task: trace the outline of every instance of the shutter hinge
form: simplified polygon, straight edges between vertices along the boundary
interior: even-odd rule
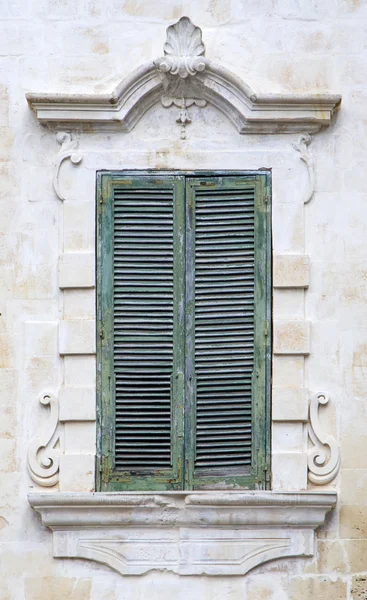
[[[268,337],[270,332],[270,321],[268,320],[267,319],[265,325],[265,329],[264,333],[265,337]]]
[[[99,336],[102,341],[104,338],[104,332],[103,328],[100,328],[99,332]]]
[[[268,484],[270,483],[270,471],[268,467],[269,466],[264,466],[263,469],[265,476],[265,483]]]

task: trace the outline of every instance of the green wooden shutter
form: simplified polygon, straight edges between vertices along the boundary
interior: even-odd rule
[[[254,487],[265,481],[265,440],[266,420],[264,412],[266,388],[266,354],[268,343],[266,338],[268,318],[266,296],[268,271],[267,260],[267,208],[265,202],[264,178],[254,176],[245,178],[235,177],[192,178],[187,181],[187,203],[189,207],[187,225],[187,305],[188,309],[187,346],[190,350],[186,357],[187,387],[186,403],[187,445],[191,451],[186,458],[186,484],[196,488],[232,486]]]
[[[103,330],[101,337],[102,355],[101,389],[104,396],[101,439],[102,461],[101,484],[103,489],[173,489],[182,487],[183,417],[183,346],[184,316],[183,312],[184,216],[184,181],[182,177],[119,177],[105,178],[105,191],[102,184],[100,212],[100,307]]]
[[[98,437],[97,488],[103,490],[161,490],[265,487],[269,480],[270,316],[270,246],[269,173],[210,177],[163,174],[134,174],[102,173],[98,175],[97,210],[98,221],[97,244],[97,308],[98,332],[97,343]]]

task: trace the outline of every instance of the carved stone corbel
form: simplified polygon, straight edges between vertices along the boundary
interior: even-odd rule
[[[310,401],[309,418],[309,437],[314,447],[309,451],[308,462],[308,477],[311,482],[317,485],[324,485],[330,483],[336,476],[340,467],[340,449],[334,437],[324,432],[321,427],[318,412],[320,404],[325,405],[328,403],[329,399],[327,395],[319,392],[314,395]]]
[[[39,399],[40,403],[44,406],[50,406],[50,416],[36,437],[31,441],[28,451],[28,468],[31,479],[40,486],[47,487],[51,487],[57,484],[59,480],[59,452],[55,447],[59,439],[59,432],[58,428],[59,418],[59,406],[57,396],[51,393],[43,393]]]
[[[186,139],[186,125],[192,122],[187,108],[193,105],[203,108],[208,103],[202,97],[202,86],[199,81],[194,79],[196,74],[204,71],[208,61],[204,58],[205,47],[202,41],[202,30],[193,24],[189,17],[182,17],[178,22],[167,29],[167,38],[163,48],[165,56],[153,61],[157,69],[162,76],[163,92],[161,100],[164,107],[168,108],[173,104],[180,108],[180,113],[177,121],[181,126],[181,139]]]
[[[304,204],[308,203],[312,198],[314,193],[315,183],[315,172],[313,155],[309,149],[309,147],[312,141],[312,138],[310,134],[301,134],[297,142],[292,144],[295,150],[300,153],[300,159],[306,164],[308,177],[308,182],[306,190],[304,197]]]
[[[61,164],[69,158],[73,165],[78,165],[82,161],[82,157],[81,153],[77,151],[79,144],[79,139],[72,134],[65,132],[58,132],[56,135],[56,141],[62,146],[58,154],[55,163],[53,179],[53,187],[56,194],[61,201],[65,201],[65,197],[61,192],[59,179]]]

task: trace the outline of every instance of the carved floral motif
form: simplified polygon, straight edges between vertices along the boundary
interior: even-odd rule
[[[325,433],[322,428],[319,419],[318,410],[320,404],[325,405],[328,403],[329,399],[327,395],[323,393],[316,393],[311,400],[310,404],[309,423],[309,437],[314,446],[310,451],[308,459],[309,479],[312,483],[319,485],[324,485],[330,483],[337,475],[340,465],[340,452],[338,444],[334,437]]]
[[[64,202],[65,198],[61,191],[59,178],[61,165],[65,160],[70,159],[73,165],[78,165],[82,161],[82,157],[81,153],[77,151],[80,142],[72,134],[65,132],[58,132],[56,135],[56,141],[62,146],[57,156],[54,169],[53,184],[54,190],[59,199]]]
[[[57,484],[59,480],[59,451],[54,448],[59,440],[58,423],[59,413],[58,398],[53,394],[49,393],[45,393],[40,396],[39,402],[44,406],[50,406],[50,416],[36,437],[31,441],[28,451],[28,468],[31,479],[40,486],[47,487],[51,487]]]

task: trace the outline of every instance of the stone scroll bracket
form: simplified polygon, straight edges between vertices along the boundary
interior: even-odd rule
[[[41,405],[46,407],[50,406],[50,413],[48,418],[41,427],[38,434],[30,443],[28,451],[28,469],[31,479],[38,485],[44,487],[52,487],[58,484],[59,480],[59,463],[60,449],[56,447],[60,440],[59,415],[59,408],[58,397],[52,393],[42,393],[39,398]]]
[[[296,143],[293,143],[293,146],[296,151],[300,153],[300,159],[305,163],[307,170],[308,181],[305,193],[304,194],[304,204],[308,203],[312,198],[314,193],[315,185],[315,170],[314,159],[311,150],[309,148],[312,142],[312,137],[308,134],[302,134]]]
[[[82,155],[78,150],[79,142],[78,135],[74,133],[62,132],[58,132],[56,135],[56,141],[61,147],[58,153],[55,161],[53,179],[53,188],[58,198],[62,201],[64,201],[65,197],[61,189],[60,182],[60,170],[63,162],[69,159],[73,165],[78,165],[82,160]]]
[[[309,423],[308,432],[312,447],[309,452],[308,463],[308,477],[310,482],[316,485],[325,485],[331,482],[336,476],[340,467],[340,450],[336,439],[332,436],[324,432],[321,426],[319,418],[319,409],[320,405],[326,405],[329,401],[328,395],[322,392],[318,392],[311,398],[309,412]]]

